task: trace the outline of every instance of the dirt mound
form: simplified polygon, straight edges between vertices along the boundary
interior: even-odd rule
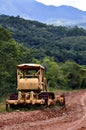
[[[65,93],[66,103],[66,108],[56,109],[58,108],[48,108],[44,110],[28,111],[19,111],[11,112],[1,113],[0,116],[0,130],[46,130],[44,129],[49,130],[86,130],[86,122],[85,124],[86,116],[86,107],[85,109],[86,101],[86,90],[81,90],[81,91],[69,93]]]

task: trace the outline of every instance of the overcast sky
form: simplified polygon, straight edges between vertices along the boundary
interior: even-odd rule
[[[86,11],[86,0],[35,0],[37,1],[47,5],[53,5],[57,6],[62,5],[69,5],[77,8],[81,10]]]

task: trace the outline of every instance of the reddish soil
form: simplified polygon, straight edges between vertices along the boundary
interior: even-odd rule
[[[70,93],[65,93],[66,103],[66,109],[62,108],[58,110],[59,109],[53,108],[48,108],[45,110],[27,111],[23,111],[5,112],[0,114],[0,130],[86,130],[86,90],[81,90],[81,91]]]

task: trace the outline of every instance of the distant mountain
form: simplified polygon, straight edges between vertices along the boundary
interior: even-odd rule
[[[69,6],[61,5],[63,6],[48,6],[36,1],[37,0],[22,0],[22,3],[21,0],[10,0],[8,1],[4,0],[0,0],[0,14],[10,15],[14,16],[18,16],[19,14],[19,16],[27,19],[34,20],[41,22],[47,23],[50,24],[61,25],[65,25],[69,26],[72,25],[76,25],[82,23],[82,24],[86,22],[86,11],[82,11],[76,8]]]

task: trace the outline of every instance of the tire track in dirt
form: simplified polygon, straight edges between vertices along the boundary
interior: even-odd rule
[[[73,93],[67,95],[66,100],[69,105],[67,109],[67,111],[63,111],[62,110],[61,115],[58,116],[58,111],[53,111],[49,110],[45,111],[29,112],[23,112],[15,113],[17,112],[12,113],[14,115],[12,116],[11,117],[11,113],[5,114],[7,115],[3,114],[1,116],[2,120],[3,119],[2,123],[4,123],[0,129],[1,130],[46,130],[44,129],[49,130],[86,130],[86,121],[85,123],[86,115],[86,91],[81,91]],[[14,118],[16,119],[13,119]]]
[[[72,125],[66,130],[75,130],[79,128],[79,124],[84,121],[84,120],[86,117],[86,106],[84,105],[86,105],[84,101],[86,97],[86,92],[81,99],[81,104],[83,107],[83,112],[84,110],[83,117],[82,118],[78,120],[73,122]]]

